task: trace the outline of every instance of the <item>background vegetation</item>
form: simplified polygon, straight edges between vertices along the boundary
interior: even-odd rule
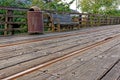
[[[70,8],[69,8],[71,4],[75,1],[76,1],[76,0],[72,0],[68,3],[64,3],[60,0],[0,0],[0,5],[3,6],[21,7],[28,8],[32,6],[37,6],[41,8],[43,10],[52,10],[64,12],[69,12],[70,10]],[[120,9],[119,11],[118,6],[120,6],[120,0],[77,0],[78,1],[77,5],[78,3],[78,8],[81,9],[82,12],[91,13],[105,14],[110,15],[120,16]]]
[[[118,8],[120,5],[120,0],[79,0],[79,5],[82,11],[82,12],[91,13],[95,13],[102,14],[111,15],[120,16],[120,10]]]
[[[70,12],[70,7],[69,9],[70,5],[75,1],[73,0],[72,1],[68,3],[64,3],[60,0],[56,0],[52,1],[48,0],[33,0],[32,2],[31,0],[31,4],[32,6],[36,5],[42,9],[43,10],[52,10],[60,12]]]

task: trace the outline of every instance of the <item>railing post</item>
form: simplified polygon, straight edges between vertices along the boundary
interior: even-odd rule
[[[113,24],[112,23],[112,18],[110,17],[109,25]]]
[[[90,27],[90,23],[88,22],[90,22],[90,18],[88,13],[87,15],[87,26]]]
[[[13,18],[9,16],[12,16],[13,12],[12,10],[6,10],[5,22],[5,26],[4,35],[5,37],[7,35],[9,30],[12,30],[12,26],[9,22],[13,21]],[[11,34],[11,33],[10,32],[10,34]]]
[[[105,25],[107,25],[107,16],[105,14]]]
[[[119,20],[118,24],[120,24],[120,17],[117,19]]]
[[[13,25],[10,23],[9,22],[14,22],[13,21],[13,10],[9,10],[8,13],[8,20],[9,25],[8,23],[8,28],[10,31],[10,35],[13,35],[14,33],[13,29]]]
[[[100,15],[100,26],[102,26],[102,15]]]
[[[8,24],[7,25],[8,19],[8,10],[6,10],[5,23],[4,32],[4,36],[8,35],[7,34]]]
[[[108,15],[107,17],[107,25],[111,24],[110,23],[110,19]]]
[[[79,28],[83,27],[82,26],[82,14],[79,14]]]

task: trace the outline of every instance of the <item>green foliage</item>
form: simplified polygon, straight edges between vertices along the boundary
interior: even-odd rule
[[[0,0],[0,5],[3,6],[15,6],[16,5],[15,0]]]
[[[81,9],[83,12],[87,12],[87,13],[101,13],[101,14],[111,14],[112,15],[114,13],[114,11],[117,11],[118,6],[120,5],[120,3],[119,0],[79,0],[80,3]],[[113,12],[112,12],[113,11]]]
[[[108,15],[115,16],[120,16],[120,10],[108,10],[110,11],[106,11],[107,16]]]
[[[55,0],[50,2],[46,2],[42,0],[33,0],[32,3],[31,7],[32,6],[37,6],[41,8],[43,10],[53,10],[61,12],[69,12],[70,10],[70,8],[69,8],[72,3],[74,0],[69,3],[64,3],[60,1],[62,0]]]
[[[25,3],[21,1],[17,0],[0,0],[0,5],[3,6],[18,7],[28,7],[28,4]]]
[[[28,7],[28,5],[26,3],[22,2],[19,0],[0,0],[0,4],[1,6],[14,7]],[[24,18],[19,18],[17,17],[12,20],[15,22],[26,22],[26,19]],[[27,30],[27,25],[21,25],[19,26],[25,29],[21,31],[15,31],[15,33],[26,32]],[[24,15],[27,13],[20,11],[14,11],[13,14],[18,15]],[[5,16],[1,16],[0,19],[1,22],[4,22],[5,20]],[[6,14],[6,10],[0,10],[0,14],[4,14],[5,15]],[[0,29],[4,29],[5,26],[4,25],[0,25]],[[4,33],[2,32],[0,32],[0,35]]]

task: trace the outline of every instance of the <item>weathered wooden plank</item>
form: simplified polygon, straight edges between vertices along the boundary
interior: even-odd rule
[[[120,60],[119,63],[117,63],[105,76],[100,80],[120,80],[118,79],[120,76]]]
[[[42,47],[41,47],[43,49],[44,46],[46,46],[46,44],[52,44],[54,47],[55,45],[69,44],[69,43],[72,44],[73,42],[77,44],[76,42],[81,42],[79,44],[83,42],[87,43],[86,42],[92,41],[92,40],[95,41],[96,39],[103,38],[105,36],[106,33],[100,35],[100,34],[97,34],[97,35],[95,34],[94,35],[93,34],[89,35],[90,37],[87,37],[87,35],[84,36],[74,36],[74,37],[67,38],[65,39],[66,38],[60,40],[60,39],[57,39],[55,40],[54,41],[53,40],[51,41],[50,39],[49,42],[44,41],[44,42],[43,41],[38,43],[38,42],[33,44],[19,45],[19,47],[16,46],[11,49],[14,49],[15,48],[15,50],[17,50],[18,49],[18,51],[22,49],[25,49],[26,47],[30,47],[31,50],[33,47],[36,48],[36,46],[40,45],[39,46],[42,45]],[[6,52],[9,52],[9,54],[11,54],[10,52],[11,52],[11,51],[9,51],[9,47],[6,48],[2,48],[2,50],[0,52],[2,54],[2,53],[5,55],[6,54]],[[109,33],[109,35],[112,35]],[[55,45],[53,45],[53,42]],[[12,50],[12,52],[14,51]],[[17,53],[16,51],[15,53]],[[12,53],[13,55],[14,53]],[[91,39],[91,40],[88,40]],[[97,36],[97,35],[99,35]],[[94,37],[96,37],[94,38]],[[87,41],[85,42],[85,41]],[[93,35],[93,36],[92,36]],[[80,41],[79,41],[80,40]],[[64,41],[64,42],[63,41]],[[45,45],[44,45],[45,44]],[[21,48],[21,49],[20,48]],[[21,51],[22,52],[22,51]]]
[[[83,44],[80,43],[78,44],[79,43],[70,43],[68,40],[65,45],[65,43],[62,44],[64,45],[60,45],[55,47],[49,48],[49,50],[40,50],[42,51],[36,50],[34,52],[34,50],[28,54],[28,50],[27,53],[23,55],[23,53],[22,55],[20,51],[19,53],[20,55],[19,56],[15,56],[15,54],[11,59],[11,57],[7,59],[3,60],[0,61],[1,67],[0,65],[0,69],[5,68],[10,66],[15,65],[19,63],[24,62],[38,58],[49,55],[55,53],[62,51],[63,51],[68,48],[68,49],[71,48],[78,46],[79,46],[79,44],[82,44],[81,45],[82,46],[84,46],[84,44],[86,45],[87,44],[88,46],[88,44],[93,42],[94,39],[93,37],[93,40],[90,40],[90,38],[81,42],[83,43]],[[98,41],[99,40],[95,41],[94,42],[94,43]],[[75,42],[73,39],[72,42],[74,41]],[[85,42],[86,41],[88,42]]]
[[[91,31],[96,30],[98,30],[99,33],[99,30],[103,31],[107,31],[109,29],[111,32],[113,28],[114,29],[117,29],[115,30],[119,29],[119,25],[115,25],[113,26],[109,26],[95,27],[83,29],[81,29],[77,31],[65,32],[53,34],[50,34],[40,35],[44,37],[44,36],[48,37],[46,36],[50,37],[48,36],[59,35],[63,35],[67,33],[67,34],[71,34],[81,32],[81,34],[87,32],[88,32],[90,35]],[[31,37],[32,38],[41,37],[39,36],[22,36],[24,37],[18,36],[20,37],[14,36],[16,37],[5,37],[0,39],[0,44],[7,42],[8,43],[10,41],[20,41],[18,40],[22,41],[20,40]],[[90,32],[89,33],[89,31],[90,31]],[[117,32],[117,31],[116,30],[116,32]],[[94,33],[94,32],[93,31],[93,33]],[[101,31],[101,33],[102,33],[102,32]]]
[[[101,64],[101,61],[102,63],[101,59],[104,57],[106,57],[105,54],[108,54],[106,53],[105,52],[103,56],[103,52],[107,51],[108,50],[112,47],[114,46],[109,47],[111,46],[110,45],[106,46],[110,48],[105,48],[105,49],[104,48],[103,45],[100,47],[103,47],[103,48],[100,49],[104,49],[105,50],[105,51],[102,50],[101,52],[98,46],[98,50],[95,49],[95,50],[88,55],[87,54],[85,60],[82,56],[82,59],[81,57],[77,55],[78,57],[79,58],[75,57],[77,58],[74,57],[74,61],[73,58],[69,59],[66,63],[66,61],[62,61],[57,63],[55,63],[55,65],[48,66],[46,69],[42,69],[42,70],[52,74],[61,77],[57,80],[61,79],[59,80],[83,80],[79,77],[79,73],[80,75],[83,71],[83,74],[87,74],[86,75],[91,73],[92,72],[92,75],[93,74],[97,74],[95,73],[93,73],[94,70],[95,72],[96,69],[91,71],[91,70],[90,67],[91,68],[93,69],[98,67],[99,68],[101,68],[101,66],[99,67],[95,64],[98,64],[100,65],[100,63],[103,67],[103,64],[107,64],[105,63]],[[111,59],[111,56],[110,58],[108,57],[110,59],[110,63],[111,61],[115,62],[116,60],[116,58]],[[76,78],[76,76],[73,77],[74,74],[77,74],[75,73],[78,72],[77,77],[79,78]],[[97,60],[98,57],[98,62],[100,59],[100,62],[98,63],[94,60]],[[94,54],[95,55],[91,56],[91,58],[89,57],[90,55],[90,54]],[[85,80],[89,80],[90,79],[89,78],[87,76],[87,79],[82,79]],[[113,44],[117,42],[117,39],[116,42],[112,43],[114,42],[110,42],[109,44],[111,43]],[[82,67],[82,69],[78,70],[81,65]],[[90,71],[91,72],[85,72],[88,71],[89,71],[89,70],[87,70],[87,68],[90,69],[90,70]],[[108,67],[108,66],[109,65],[105,66],[105,68]],[[112,50],[109,52],[114,51],[114,49]],[[91,79],[90,80],[93,80],[95,79]],[[87,58],[89,58],[88,61]],[[75,69],[76,72],[74,72]],[[71,75],[66,75],[69,74]],[[113,54],[112,52],[111,54]],[[94,61],[94,65],[93,63]],[[85,66],[85,70],[84,68]],[[105,70],[104,68],[103,70]],[[91,60],[91,63],[90,61]],[[94,66],[95,65],[97,66]],[[98,70],[98,72],[99,70],[99,69]],[[90,78],[90,75],[89,76]]]
[[[16,72],[19,72],[26,69],[35,66],[41,63],[41,61],[48,60],[52,59],[53,57],[57,57],[61,55],[62,52],[61,53],[56,53],[57,54],[49,55],[49,56],[40,59],[36,59],[37,60],[29,61],[25,63],[19,63],[18,65],[15,65],[15,66],[11,67],[10,68],[4,69],[3,70],[0,70],[1,73],[3,74],[3,76],[5,75],[6,76],[7,75],[15,73],[15,70]],[[102,36],[102,40],[103,38],[108,37],[108,34],[109,34],[109,37],[112,33],[116,33],[116,32],[114,32],[114,29],[113,32],[111,33],[111,32],[110,33],[109,32],[106,32],[106,36],[105,33],[101,34],[104,35]],[[72,50],[76,50],[80,48],[81,45],[77,47],[77,48],[75,47],[76,49],[72,49],[68,51],[65,51],[65,53],[64,54],[67,54],[67,52],[69,53],[70,51],[72,51]],[[96,35],[92,33],[91,35],[94,35],[93,37],[95,37],[94,40],[95,38],[99,38],[94,36],[98,36],[98,35]],[[88,39],[87,42],[89,42],[89,40],[90,38],[88,38],[86,37],[86,39]],[[97,34],[102,32],[105,32],[105,31],[98,32]],[[117,44],[118,42],[115,41],[115,44]],[[73,45],[71,42],[70,45]],[[86,35],[86,36],[90,36],[90,35]],[[99,34],[99,37],[100,37],[100,34]],[[97,40],[100,40],[101,38]],[[92,41],[92,44],[94,41]],[[19,48],[19,46],[16,47]],[[108,49],[108,48],[105,48],[105,49]],[[15,58],[15,61],[17,57]],[[18,61],[21,59],[18,59]],[[74,41],[73,39],[72,41]],[[87,46],[88,44],[86,44]],[[63,46],[61,46],[62,48]],[[26,60],[27,58],[25,58]],[[18,70],[18,68],[20,69]],[[110,43],[113,44],[113,43]],[[4,73],[1,72],[4,72]],[[107,33],[109,33],[107,34]],[[26,57],[24,56],[24,57]],[[115,30],[116,31],[116,30]],[[118,30],[119,31],[119,30]],[[85,36],[85,35],[84,35]],[[104,36],[104,37],[103,36]],[[76,37],[75,37],[76,38]],[[92,38],[92,37],[91,37]],[[119,40],[118,40],[119,41]],[[69,42],[69,41],[68,41]],[[79,42],[78,42],[79,43]],[[37,44],[38,44],[38,43]],[[68,43],[67,43],[68,44]],[[83,45],[82,45],[83,46]],[[22,47],[22,46],[21,46]],[[38,47],[39,48],[39,47]],[[64,51],[63,51],[64,52]],[[32,55],[31,56],[32,56]],[[37,56],[37,55],[36,55]],[[22,58],[21,58],[22,59]],[[7,65],[7,64],[6,64]],[[8,73],[7,72],[8,72]],[[5,74],[4,74],[5,73]],[[7,74],[6,73],[7,73]]]
[[[23,11],[28,11],[28,8],[24,8],[16,7],[10,7],[0,6],[0,9],[10,10],[14,10]]]
[[[42,63],[53,59],[61,56],[69,53],[73,50],[75,50],[75,49],[71,49],[71,50],[68,51],[68,49],[65,53],[64,51],[62,52],[58,52],[54,54],[53,54],[43,57],[31,60],[32,61],[23,62],[25,63],[20,63],[11,67],[10,67],[0,70],[0,74],[2,72],[4,72],[0,77],[4,77],[18,72],[22,71],[35,66]],[[76,46],[76,51],[77,50],[79,49],[79,45],[77,48]],[[8,65],[12,65],[10,64],[5,64]],[[18,70],[18,68],[19,68],[19,69]]]
[[[88,62],[87,61],[84,65],[80,66],[74,70],[73,70],[67,74],[65,75],[64,73],[63,77],[62,75],[60,79],[67,80],[96,80],[105,72],[109,69],[109,66],[110,68],[112,64],[113,65],[120,57],[120,53],[119,55],[120,49],[120,45],[118,49],[113,48],[115,49],[113,49],[108,51],[107,54],[105,51],[105,54],[100,56],[99,58],[99,56],[94,58]],[[114,56],[116,57],[113,57]]]
[[[20,24],[18,25],[22,24],[26,24],[26,22],[13,22],[7,21],[5,22],[0,22],[0,24]]]
[[[16,79],[19,80],[46,80],[46,78],[49,78],[47,80],[54,80],[58,79],[58,77],[53,75],[49,73],[43,72],[39,70],[36,72],[34,72],[32,73],[36,75],[34,75],[30,74],[32,75],[27,75],[23,77]]]
[[[15,56],[17,56],[17,52],[19,55],[19,53],[23,53],[28,52],[26,53],[34,51],[33,48],[32,50],[33,46],[36,52],[36,50],[45,49],[44,45],[45,47],[46,45],[43,44],[43,42],[39,42],[39,43],[30,44],[22,45],[20,47],[20,44],[18,48],[17,46],[12,47],[12,49],[10,52],[9,47],[5,48],[1,48],[3,49],[0,51],[1,54],[0,54],[3,59],[4,57],[7,58],[4,56],[8,55],[9,57],[13,57],[9,55],[11,54]],[[47,46],[48,49],[48,47],[52,47],[53,46],[54,47],[56,45],[68,44],[70,43],[71,45],[74,41],[74,44],[79,44],[82,45],[82,42],[81,41],[83,41],[83,43],[91,42],[93,40],[95,43],[95,40],[100,39],[100,40],[105,37],[107,37],[113,34],[114,32],[109,33],[107,32],[108,33],[98,34],[93,34],[89,35],[91,37],[85,37],[88,35],[83,36],[77,36],[70,38],[66,38],[66,42],[62,42],[60,44],[58,39],[56,40],[58,41],[52,41],[55,42],[54,44],[56,44],[54,45],[53,44],[53,43],[51,43],[49,44],[52,44],[52,46],[50,45],[51,46]],[[79,38],[78,41],[77,40],[77,38]],[[81,40],[80,42],[79,39],[81,39]],[[41,46],[40,47],[41,44],[43,45]],[[40,46],[38,47],[37,48],[38,45]],[[76,39],[74,39],[75,37]],[[46,41],[45,43],[47,43]],[[90,39],[92,40],[89,40]],[[75,42],[76,40],[76,43]]]

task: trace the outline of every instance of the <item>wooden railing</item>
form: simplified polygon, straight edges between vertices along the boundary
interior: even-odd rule
[[[83,27],[89,27],[98,26],[109,25],[113,25],[120,24],[120,17],[109,16],[97,14],[93,14],[81,13],[64,13],[52,12],[48,12],[47,16],[48,14],[50,21],[49,22],[49,26],[44,26],[47,32],[48,31],[50,30],[50,31],[64,31],[65,30],[65,31],[69,31],[70,29],[65,26],[63,26],[62,27],[62,28],[62,29],[58,27],[60,26],[54,25],[54,23],[53,19],[50,19],[52,17],[51,14],[59,14],[57,15],[62,14],[62,15],[66,14],[70,14],[71,16],[72,18],[73,16],[73,21],[78,22],[79,22],[79,26],[71,26],[72,28],[72,30],[78,29],[77,30]],[[58,29],[59,28],[59,30],[55,30],[53,29]],[[61,30],[63,29],[63,27],[65,28],[64,29],[64,30]]]
[[[24,31],[28,29],[24,29],[28,27],[24,27],[27,26],[27,21],[26,23],[27,18],[26,15],[26,11],[29,10],[25,8],[21,8],[9,7],[0,7],[0,35],[6,35],[4,36],[8,35],[12,35],[12,34],[24,32]]]
[[[0,35],[5,35],[3,36],[17,34],[26,32],[27,34],[27,11],[30,9],[26,8],[22,8],[8,7],[0,7]],[[71,15],[72,18],[73,16],[73,21],[78,22],[79,22],[79,26],[75,27],[77,26],[72,26],[72,28],[71,29],[67,28],[65,27],[67,26],[62,26],[66,29],[63,30],[63,28],[58,31],[68,31],[72,29],[72,30],[79,29],[83,27],[89,27],[98,26],[109,25],[113,25],[120,24],[120,15],[119,17],[109,16],[97,14],[93,14],[81,13],[67,13]],[[63,14],[61,15],[67,14],[65,13],[54,12],[52,11],[43,11],[44,28],[45,32],[54,32],[58,30],[54,30],[59,26],[54,25],[53,21],[51,19],[51,14],[55,13],[58,14]]]

